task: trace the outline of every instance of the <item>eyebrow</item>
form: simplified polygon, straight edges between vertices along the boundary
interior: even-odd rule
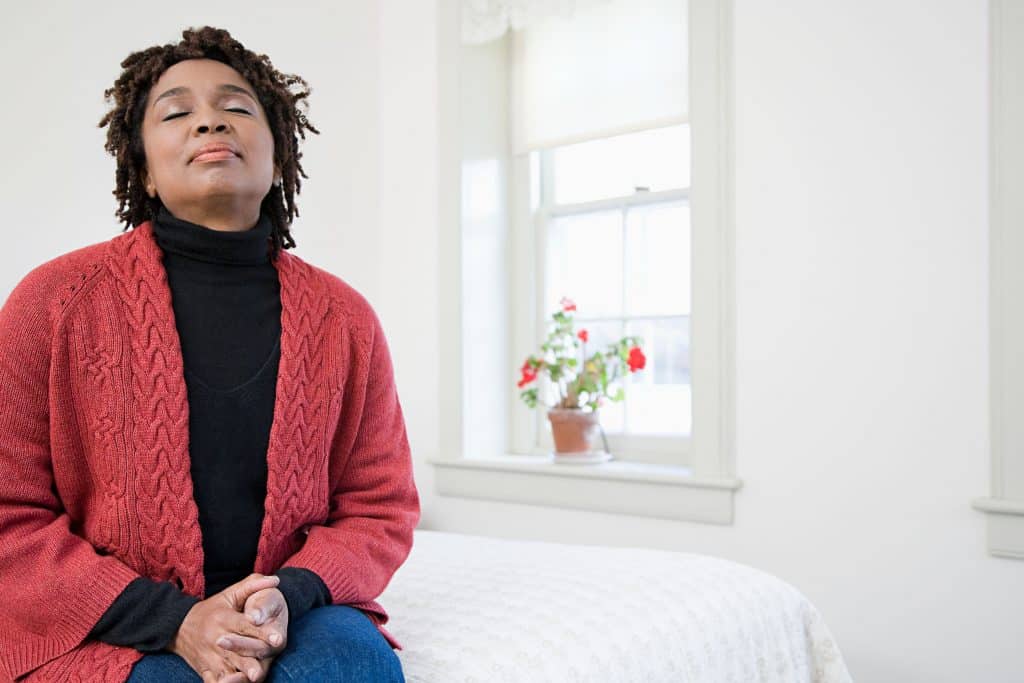
[[[217,87],[220,92],[243,94],[251,98],[254,102],[258,101],[254,95],[245,88],[232,84],[225,83]],[[158,101],[164,98],[187,94],[192,91],[186,86],[179,86],[170,89],[164,92],[154,99],[153,106],[155,107]]]

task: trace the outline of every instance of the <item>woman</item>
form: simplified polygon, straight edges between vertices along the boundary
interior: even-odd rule
[[[18,283],[0,313],[0,613],[0,679],[24,681],[403,681],[396,641],[383,627],[389,616],[375,600],[408,555],[420,511],[407,436],[386,341],[378,318],[365,298],[339,278],[288,253],[302,175],[297,137],[316,130],[297,107],[310,94],[304,79],[280,73],[221,29],[184,30],[181,41],[133,53],[122,62],[123,72],[106,94],[115,104],[99,125],[108,126],[106,148],[117,160],[115,197],[124,234],[66,253],[35,268]]]

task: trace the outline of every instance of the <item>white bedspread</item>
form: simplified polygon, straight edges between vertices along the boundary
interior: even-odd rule
[[[839,650],[819,612],[797,589],[776,577],[751,567],[710,556],[648,549],[574,545],[501,539],[416,529],[412,552],[379,599],[391,617],[386,627],[404,646],[398,653],[408,683],[475,682],[708,682],[846,683],[851,680]]]

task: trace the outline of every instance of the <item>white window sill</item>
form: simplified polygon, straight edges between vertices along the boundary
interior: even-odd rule
[[[737,478],[697,478],[688,467],[617,461],[585,465],[553,463],[544,456],[530,455],[500,455],[483,457],[450,459],[427,459],[434,466],[437,491],[440,495],[530,504],[729,525],[733,520],[733,496],[743,483]]]
[[[983,497],[972,500],[972,506],[988,515],[988,543],[990,553],[997,556],[1018,559],[1024,559],[1024,502],[1006,499]]]

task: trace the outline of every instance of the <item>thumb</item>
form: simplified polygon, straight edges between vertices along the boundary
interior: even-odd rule
[[[279,582],[279,577],[275,575],[262,575],[254,574],[241,581],[226,588],[222,593],[225,598],[235,611],[240,611],[244,608],[246,601],[250,595],[264,589],[276,587]]]

